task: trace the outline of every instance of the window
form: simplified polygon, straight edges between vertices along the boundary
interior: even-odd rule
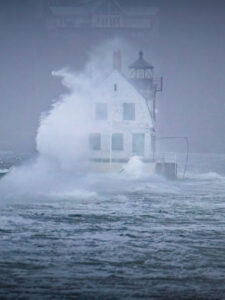
[[[89,139],[89,143],[91,151],[92,150],[101,150],[101,135],[97,133],[92,133],[94,134],[90,134]]]
[[[133,153],[137,154],[138,155],[144,155],[145,141],[145,134],[133,134],[132,139],[132,149]]]
[[[123,134],[119,133],[116,133],[112,134],[112,150],[118,151],[122,151],[123,149]]]
[[[97,103],[96,104],[95,116],[96,120],[107,120],[107,104],[105,103],[99,103],[101,102]]]
[[[123,106],[123,120],[135,120],[135,104],[133,103],[124,103]]]

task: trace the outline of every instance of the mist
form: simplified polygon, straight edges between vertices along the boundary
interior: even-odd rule
[[[154,37],[141,39],[137,42],[128,38],[126,42],[131,45],[132,53],[122,52],[123,69],[129,64],[136,53],[142,48],[146,57],[164,78],[164,89],[158,100],[158,129],[161,136],[176,135],[189,136],[192,152],[224,152],[224,109],[224,56],[225,44],[223,35],[224,27],[224,1],[151,1],[153,7],[158,8],[158,31]],[[53,101],[64,91],[58,80],[52,76],[52,71],[61,69],[66,67],[76,71],[83,69],[91,49],[104,39],[102,35],[98,33],[94,35],[87,32],[83,35],[78,32],[66,32],[62,34],[57,34],[47,29],[46,20],[48,13],[47,2],[39,1],[4,1],[1,5],[1,64],[0,101],[1,107],[0,114],[0,144],[2,150],[11,150],[30,151],[35,150],[35,138],[41,113],[49,110]],[[167,144],[168,149],[184,151],[183,145],[175,145]],[[121,1],[121,5],[126,6],[128,1]],[[143,1],[138,4],[144,6],[147,2]],[[111,33],[113,39],[116,33]]]
[[[184,299],[224,299],[225,291],[224,283],[225,157],[225,106],[224,102],[225,88],[225,1],[214,0],[2,0],[0,7],[0,260],[0,299]]]
[[[88,58],[83,70],[76,71],[66,68],[52,72],[52,76],[60,80],[59,84],[63,86],[63,92],[54,100],[49,109],[41,114],[35,139],[35,155],[21,165],[12,167],[7,175],[0,181],[0,188],[1,204],[12,204],[22,196],[21,203],[35,201],[40,196],[44,201],[50,197],[70,197],[75,200],[77,198],[81,199],[96,196],[100,197],[103,193],[119,191],[136,190],[134,183],[143,181],[143,189],[145,189],[145,183],[151,176],[152,188],[160,183],[161,189],[171,189],[165,179],[159,178],[151,172],[145,173],[144,164],[138,156],[132,156],[128,162],[121,164],[120,170],[107,175],[99,174],[96,169],[90,166],[91,153],[89,148],[89,137],[92,132],[102,132],[106,135],[110,128],[109,124],[96,121],[93,115],[95,105],[102,96],[108,103],[115,102],[115,91],[111,88],[112,81],[107,79],[111,74],[117,72],[114,68],[113,61],[113,54],[116,49],[121,49],[128,57],[132,56],[134,50],[122,39],[115,38],[101,43],[92,48],[88,54]],[[117,86],[121,87],[120,77],[115,75]],[[127,91],[123,87],[121,97],[126,99]],[[125,188],[120,188],[123,181]]]

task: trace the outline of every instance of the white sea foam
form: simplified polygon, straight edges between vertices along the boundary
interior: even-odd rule
[[[91,114],[90,105],[93,100],[97,84],[112,70],[112,53],[115,47],[123,48],[123,45],[111,42],[95,49],[90,56],[90,59],[82,73],[72,73],[65,69],[53,73],[53,75],[61,78],[63,85],[68,88],[68,92],[60,96],[49,112],[42,115],[37,133],[36,141],[38,153],[37,157],[21,166],[12,168],[9,173],[1,179],[0,184],[1,201],[13,198],[18,199],[18,195],[23,199],[37,197],[45,195],[51,197],[78,199],[91,198],[99,197],[100,194],[111,193],[122,195],[126,193],[179,193],[181,190],[181,183],[172,182],[152,174],[145,174],[143,164],[139,158],[135,156],[131,158],[127,165],[124,165],[122,174],[94,174],[88,172],[88,139],[89,133],[93,131],[95,125],[91,121]],[[196,175],[188,175],[189,178],[196,178],[204,180],[208,179],[223,179],[219,174],[211,173]]]
[[[8,172],[10,170],[8,169],[0,169],[0,174],[3,174]]]
[[[103,184],[107,186],[106,177],[88,176],[88,162],[89,156],[88,137],[95,127],[91,117],[91,104],[94,99],[96,87],[112,70],[112,56],[114,48],[124,48],[123,42],[117,40],[108,42],[103,45],[96,47],[90,55],[90,59],[85,67],[83,72],[77,73],[70,72],[66,69],[53,72],[53,76],[59,76],[62,80],[62,84],[67,87],[68,92],[60,96],[57,102],[53,104],[51,110],[42,114],[39,127],[37,132],[36,141],[38,156],[32,161],[21,166],[12,168],[8,175],[3,178],[0,183],[1,192],[8,197],[14,195],[42,195],[46,193],[71,196],[77,194],[81,196],[80,191],[93,191],[89,186],[101,191]],[[125,168],[125,172],[136,178],[141,176],[142,170],[141,161],[134,157]],[[111,183],[114,177],[107,177]]]
[[[72,189],[74,190],[69,190],[61,192],[50,192],[48,195],[48,197],[55,199],[53,200],[57,199],[64,200],[62,199],[71,200],[79,200],[94,199],[98,197],[98,196],[96,192],[86,191],[88,190]]]
[[[133,156],[124,167],[124,173],[132,178],[139,178],[144,175],[144,164],[140,159],[138,156]]]
[[[191,179],[208,180],[224,180],[225,182],[225,176],[222,175],[217,173],[218,172],[214,172],[210,171],[212,172],[200,173],[202,172],[196,173],[190,173],[190,171],[187,175],[187,178]]]

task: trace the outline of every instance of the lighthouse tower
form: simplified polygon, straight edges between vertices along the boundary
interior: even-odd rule
[[[163,81],[162,77],[158,78],[154,78],[154,66],[147,62],[143,57],[143,53],[141,50],[139,53],[139,58],[133,63],[129,67],[130,70],[129,75],[129,80],[145,99],[148,110],[153,122],[153,126],[151,129],[151,150],[155,160],[156,144],[156,96],[157,92],[161,92],[163,87]]]
[[[143,59],[143,52],[140,52],[138,58],[134,63],[130,65],[130,73],[127,79],[121,72],[121,54],[119,50],[114,53],[114,69],[98,86],[93,92],[93,100],[91,106],[91,117],[93,124],[89,138],[89,153],[90,169],[102,172],[123,172],[128,164],[137,156],[141,163],[143,171],[152,173],[155,172],[170,178],[176,178],[176,163],[172,163],[165,159],[161,160],[156,155],[156,96],[157,92],[162,90],[162,79],[156,79],[154,76],[154,67]]]

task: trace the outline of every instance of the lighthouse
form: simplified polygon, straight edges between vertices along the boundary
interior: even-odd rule
[[[139,92],[145,99],[147,108],[152,120],[153,124],[151,131],[151,150],[153,155],[153,159],[155,159],[156,149],[156,96],[157,92],[162,92],[163,86],[163,77],[158,78],[154,77],[154,66],[145,60],[143,51],[139,51],[139,58],[129,66],[129,79],[132,84]]]
[[[104,172],[121,172],[129,161],[134,157],[138,157],[143,164],[143,170],[148,173],[156,173],[161,174],[171,178],[176,176],[176,164],[160,160],[156,148],[157,131],[156,128],[156,96],[157,92],[162,91],[162,78],[158,79],[154,77],[154,67],[144,59],[144,55],[142,51],[139,52],[138,59],[129,66],[129,76],[126,78],[121,69],[121,54],[119,50],[114,53],[114,67],[110,74],[99,83],[92,95],[93,99],[91,107],[91,112],[90,116],[93,123],[92,130],[89,136],[89,159],[92,170]]]

